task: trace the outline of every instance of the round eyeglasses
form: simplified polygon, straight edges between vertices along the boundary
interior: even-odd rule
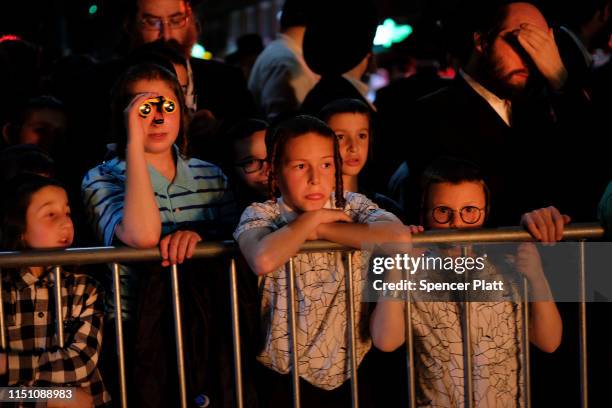
[[[452,209],[446,206],[437,206],[432,211],[432,216],[436,223],[441,224],[446,224],[451,222],[456,212],[458,212],[461,219],[465,224],[476,224],[481,219],[484,208],[480,208],[475,206],[467,206],[463,207],[457,211],[457,210]]]

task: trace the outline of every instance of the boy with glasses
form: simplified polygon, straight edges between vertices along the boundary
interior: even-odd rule
[[[224,150],[226,157],[223,169],[230,179],[230,183],[233,187],[238,207],[241,211],[254,202],[265,202],[268,198],[268,176],[270,167],[267,158],[265,138],[269,123],[256,119],[247,119],[240,122],[229,130],[225,138],[227,146]]]
[[[478,278],[500,279],[508,266],[514,268],[527,278],[531,292],[537,295],[537,301],[530,302],[529,321],[524,321],[523,304],[517,302],[521,290],[506,277],[507,288],[498,294],[488,293],[468,303],[471,315],[469,328],[473,367],[473,397],[476,407],[522,406],[523,370],[521,356],[524,351],[521,334],[524,323],[529,325],[529,341],[544,352],[553,353],[561,343],[562,323],[541,265],[536,247],[528,242],[518,245],[513,266],[485,259],[484,268],[477,274]],[[464,371],[462,321],[465,306],[459,300],[462,294],[446,293],[448,298],[456,301],[421,299],[422,293],[413,294],[411,315],[414,337],[417,406],[448,407],[461,407],[464,403]],[[425,170],[421,218],[426,229],[466,229],[483,227],[490,211],[490,193],[478,167],[467,161],[450,158],[439,158]],[[393,351],[405,342],[404,303],[392,299],[380,298],[372,315],[370,328],[374,345],[384,351]],[[436,278],[435,271],[419,271],[422,275],[417,279]],[[454,255],[456,247],[438,248]],[[414,235],[423,231],[423,227],[411,226]],[[403,293],[395,292],[382,296],[401,297]],[[471,247],[468,252],[472,258],[476,251]]]

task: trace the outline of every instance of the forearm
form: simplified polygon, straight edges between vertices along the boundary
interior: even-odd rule
[[[399,300],[380,299],[371,317],[370,324],[370,329],[373,343],[379,349],[386,352],[394,351],[405,342],[404,302]]]
[[[293,256],[297,253],[317,226],[318,222],[313,213],[304,213],[291,223],[284,227],[263,237],[257,244],[252,251],[243,251],[248,262],[257,275],[262,275],[270,273],[282,266]]]
[[[144,154],[144,147],[128,143],[126,158],[126,192],[124,202],[123,218],[117,229],[117,237],[126,244],[135,247],[153,247],[159,242],[161,231],[161,219],[149,174]]]
[[[316,231],[321,239],[337,243],[358,249],[365,243],[373,243],[377,244],[388,243],[410,243],[410,232],[404,225],[394,222],[389,222],[385,221],[366,224],[340,223],[321,224]]]
[[[551,301],[540,301],[530,303],[530,341],[543,351],[551,353],[555,351],[560,345],[562,337],[562,321],[555,302]]]

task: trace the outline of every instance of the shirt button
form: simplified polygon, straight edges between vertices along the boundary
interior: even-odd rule
[[[44,316],[44,312],[39,312],[38,315],[39,318],[43,318]]]

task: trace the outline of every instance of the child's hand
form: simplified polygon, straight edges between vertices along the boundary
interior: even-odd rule
[[[344,211],[335,209],[321,209],[316,211],[317,220],[319,224],[323,224],[339,222],[343,222],[352,223],[353,221]]]
[[[140,116],[139,108],[145,100],[157,96],[155,93],[138,93],[132,100],[124,111],[125,124],[128,134],[128,142],[133,143],[143,144],[146,137],[147,131],[151,124],[155,115],[151,113],[148,117],[144,118]]]
[[[521,219],[521,225],[537,240],[545,243],[549,243],[559,241],[563,239],[564,225],[570,223],[571,219],[568,215],[562,215],[555,207],[551,206],[550,207],[538,209],[524,214]]]
[[[419,225],[419,226],[414,225],[411,225],[407,226],[410,231],[411,234],[416,234],[424,232],[424,227]]]
[[[352,223],[353,221],[348,215],[341,210],[329,209],[321,209],[312,213],[316,218],[318,224],[311,232],[308,236],[306,240],[313,241],[322,239],[321,236],[321,226],[325,224],[340,222]]]
[[[161,254],[163,259],[162,266],[165,267],[175,264],[181,264],[184,260],[192,257],[196,244],[203,240],[198,233],[191,231],[177,231],[164,237],[160,242],[160,246]]]

